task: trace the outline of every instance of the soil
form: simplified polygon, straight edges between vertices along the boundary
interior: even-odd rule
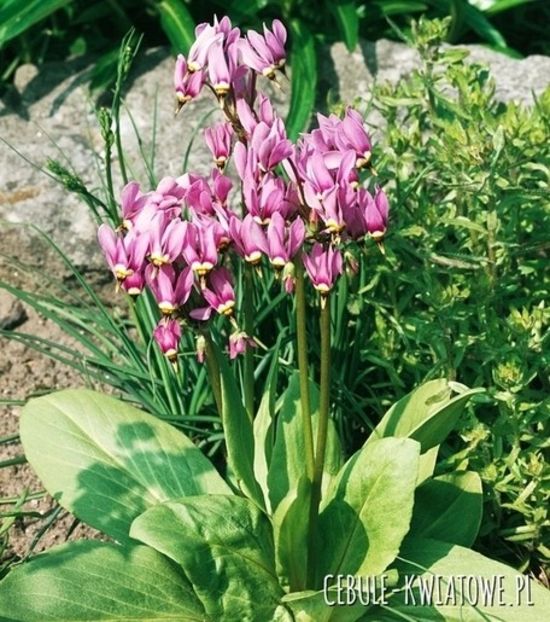
[[[40,354],[26,345],[0,335],[0,440],[17,433],[21,406],[5,405],[6,400],[23,400],[34,394],[84,384],[78,374],[69,367]],[[29,500],[20,508],[29,514],[18,518],[0,539],[0,571],[6,562],[14,561],[68,540],[101,537],[96,531],[79,523],[72,515],[58,507],[52,498],[45,494],[39,499]],[[40,270],[46,268],[48,273],[62,278],[67,276],[61,263],[47,247],[36,240],[27,238],[20,228],[9,228],[0,224],[0,281],[30,291],[48,286],[40,283]],[[0,323],[5,329],[33,335],[76,347],[55,323],[42,317],[27,305],[22,305],[0,288],[0,309],[4,315]],[[42,484],[27,463],[0,468],[0,501],[18,498],[26,492],[30,494],[43,491]],[[17,436],[13,441],[0,443],[0,463],[23,456],[21,445]],[[14,504],[0,504],[0,533],[7,513],[14,511]],[[98,281],[104,286],[104,274],[98,274]],[[32,267],[30,272],[23,268],[19,261]]]

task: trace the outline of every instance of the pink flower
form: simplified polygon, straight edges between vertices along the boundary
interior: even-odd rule
[[[267,224],[274,213],[280,212],[286,219],[292,207],[286,197],[286,188],[283,180],[272,175],[266,175],[263,180],[262,184],[258,186],[254,181],[248,178],[243,181],[243,193],[247,210],[259,224]]]
[[[376,242],[381,241],[385,234],[387,227],[389,208],[387,197],[382,189],[378,187],[374,199],[368,192],[367,203],[364,213],[367,231]]]
[[[261,260],[262,254],[267,253],[267,243],[266,236],[261,226],[256,222],[251,214],[249,214],[241,221],[235,216],[229,221],[229,231],[238,253],[248,262],[252,264],[256,264]]]
[[[252,133],[250,139],[250,147],[257,156],[257,161],[263,171],[270,171],[285,159],[291,156],[293,152],[292,145],[286,135],[286,131],[282,119],[276,118],[271,126],[262,121],[257,124]]]
[[[177,58],[174,73],[174,87],[176,92],[176,96],[180,107],[197,97],[201,90],[205,80],[204,72],[196,70],[191,71],[184,56],[179,54]]]
[[[141,270],[149,247],[149,235],[145,233],[129,233],[123,238],[119,236],[106,224],[102,224],[98,230],[98,240],[106,258],[108,264],[114,275],[119,282],[123,282],[128,277]]]
[[[356,152],[357,158],[357,167],[361,168],[365,166],[369,163],[371,156],[371,141],[360,114],[348,106],[345,116],[340,125],[340,131],[335,133],[335,142],[338,148],[343,151],[348,149],[352,149]]]
[[[330,246],[325,251],[320,243],[315,243],[309,255],[305,254],[303,258],[304,265],[313,285],[322,295],[326,295],[332,288],[338,276],[342,274],[343,268],[342,256],[339,250]]]
[[[208,147],[212,154],[217,167],[221,170],[223,170],[231,153],[231,143],[233,132],[230,123],[218,123],[214,127],[204,129],[204,136]]]
[[[167,318],[162,318],[154,330],[153,333],[154,338],[164,355],[172,362],[176,360],[180,341],[181,339],[181,328],[179,324],[176,320]]]
[[[232,83],[237,71],[238,48],[236,42],[224,48],[222,41],[218,40],[210,46],[208,54],[208,69],[210,84],[218,97],[224,97],[230,91]]]
[[[121,193],[121,206],[123,222],[123,226],[127,229],[130,229],[133,225],[135,219],[147,202],[148,198],[148,195],[141,193],[139,183],[134,181],[132,181],[125,185]]]
[[[157,269],[153,265],[149,265],[145,270],[145,278],[157,302],[159,308],[164,315],[173,315],[177,310],[187,302],[191,293],[193,287],[194,279],[193,271],[187,267],[176,277],[176,272],[172,266],[168,265],[164,265]]]
[[[181,256],[187,228],[188,224],[178,219],[170,220],[161,213],[157,213],[152,219],[149,231],[150,235],[149,260],[156,266],[160,266],[171,263]]]
[[[236,358],[241,354],[245,353],[248,349],[252,347],[256,347],[254,340],[248,336],[245,332],[241,331],[236,331],[231,334],[229,338],[229,355],[232,360]]]
[[[254,31],[249,31],[246,38],[240,40],[239,47],[243,62],[249,67],[255,71],[271,79],[275,79],[275,71],[283,67],[286,59],[286,55],[284,47],[287,35],[286,30],[283,25],[279,20],[273,20],[271,32],[264,24],[264,36]]]
[[[272,265],[277,268],[283,268],[288,262],[292,260],[304,242],[305,236],[305,226],[303,220],[299,218],[293,221],[291,225],[287,226],[284,219],[280,214],[276,212],[271,217],[267,230],[268,256]]]
[[[214,268],[218,260],[218,254],[216,240],[216,230],[213,225],[204,223],[200,225],[196,223],[189,223],[188,225],[182,252],[183,257],[192,270],[202,277]]]
[[[220,267],[209,275],[208,282],[208,287],[202,288],[202,293],[205,299],[212,309],[221,315],[232,315],[235,304],[235,296],[232,284],[231,276],[228,270],[224,267]]]
[[[220,33],[216,27],[203,22],[197,26],[195,30],[196,39],[190,47],[187,62],[187,71],[191,74],[203,69],[206,63],[211,46],[215,43],[223,40],[223,33]]]

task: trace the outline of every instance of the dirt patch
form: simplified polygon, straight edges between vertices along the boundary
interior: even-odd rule
[[[0,443],[0,462],[15,461],[24,455],[17,437],[20,405],[4,405],[7,400],[23,400],[34,394],[83,385],[81,377],[69,367],[35,351],[27,345],[0,335],[0,400],[0,439],[13,436],[13,441]],[[26,501],[21,508],[28,514],[16,520],[7,533],[7,541],[0,563],[0,570],[4,562],[26,557],[34,546],[35,553],[65,541],[88,537],[99,537],[98,532],[76,522],[73,516],[60,509],[51,497],[45,495],[40,498]],[[40,272],[44,271],[70,283],[70,278],[61,261],[47,245],[39,243],[34,237],[31,242],[21,227],[3,227],[0,231],[0,281],[30,291],[48,287],[48,283],[41,281]],[[0,468],[0,500],[20,498],[25,493],[32,496],[45,490],[28,464],[16,464]],[[28,305],[24,305],[11,328],[18,332],[48,339],[64,345],[78,347],[55,323],[42,317]],[[3,302],[0,308],[13,309],[9,294],[0,289]],[[11,513],[15,507],[12,503],[0,504],[0,513]],[[98,275],[99,280],[104,283],[104,275]],[[34,267],[29,271],[24,264]],[[2,550],[0,539],[0,555]]]

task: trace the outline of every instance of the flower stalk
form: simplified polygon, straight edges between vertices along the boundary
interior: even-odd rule
[[[311,490],[309,522],[308,573],[308,587],[314,588],[315,574],[315,569],[317,565],[316,552],[318,515],[321,498],[321,490],[326,452],[330,399],[330,346],[331,342],[330,327],[331,319],[329,294],[321,295],[320,302],[320,339],[321,349],[320,372],[320,393],[319,416],[316,437],[314,471]]]

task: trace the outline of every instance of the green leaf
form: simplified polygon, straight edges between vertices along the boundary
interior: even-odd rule
[[[207,619],[202,606],[195,595],[191,586],[179,567],[153,549],[142,546],[124,548],[111,544],[94,541],[80,541],[58,547],[39,555],[30,561],[13,568],[0,585],[0,619],[11,622],[70,622],[155,621],[194,622]]]
[[[481,521],[483,507],[482,486],[480,476],[473,472],[457,472],[450,474],[439,476],[426,482],[416,490],[413,516],[408,538],[430,538],[463,546],[470,547],[475,541]]]
[[[254,471],[255,477],[262,489],[266,507],[269,503],[269,495],[267,481],[268,470],[271,460],[274,438],[274,421],[277,381],[279,348],[281,340],[281,333],[274,348],[270,368],[266,379],[263,396],[255,418],[253,424],[254,446]]]
[[[262,622],[269,620],[279,603],[283,592],[276,577],[272,531],[268,518],[250,501],[242,497],[219,495],[203,495],[170,502],[151,508],[135,520],[132,526],[131,535],[161,552],[182,566],[196,593],[203,603],[208,617],[218,620],[246,620]]]
[[[243,405],[233,371],[226,358],[220,351],[216,349],[216,355],[220,371],[220,375],[222,398],[222,421],[227,452],[227,462],[232,472],[236,477],[239,488],[251,499],[261,507],[265,507],[262,490],[255,477],[254,470],[254,439],[252,423],[249,418]]]
[[[279,504],[272,518],[275,544],[277,572],[284,587],[288,586],[291,591],[305,588],[307,578],[309,523],[307,519],[310,507],[311,493],[311,485],[307,477],[303,476],[295,488],[291,489],[287,495]]]
[[[172,46],[173,50],[179,53],[187,54],[191,46],[195,39],[195,23],[183,0],[164,0],[156,5],[159,12],[161,25],[167,36]]]
[[[514,8],[518,6],[524,6],[532,3],[539,0],[495,0],[491,5],[484,9],[484,13],[488,15],[495,15],[501,12]]]
[[[468,389],[455,383],[451,384],[445,379],[438,379],[426,382],[402,398],[389,409],[368,439],[367,443],[380,438],[391,436],[412,438],[420,442],[422,447],[422,453],[442,442],[453,429],[464,407],[472,396],[483,391],[483,389]],[[461,392],[456,396],[451,398],[453,390]]]
[[[345,43],[348,50],[353,53],[357,45],[359,29],[359,19],[357,13],[357,8],[354,0],[329,0],[328,4],[329,8],[334,15],[340,31],[342,39]]]
[[[404,537],[409,529],[412,514],[420,448],[418,443],[409,439],[386,438],[367,443],[346,463],[334,484],[332,493],[319,518],[319,562],[317,572],[318,581],[328,574],[353,574],[374,576],[382,573],[395,558]]]
[[[409,15],[415,12],[423,12],[428,10],[428,5],[424,2],[419,2],[412,0],[375,0],[374,4],[381,12],[384,17],[390,17],[394,15],[400,15],[404,14]],[[367,9],[369,8],[367,4]]]
[[[292,45],[290,54],[291,74],[291,91],[289,112],[286,121],[287,132],[290,139],[295,140],[301,131],[306,129],[312,113],[315,102],[317,79],[317,62],[314,37],[302,21],[292,20],[290,26],[292,37]]]
[[[382,611],[377,608],[369,611],[365,619],[380,622],[396,622],[409,619],[422,622],[434,621],[457,622],[539,622],[546,619],[550,606],[550,592],[535,581],[517,573],[514,569],[462,547],[430,539],[417,539],[407,542],[400,553],[400,561],[397,566],[401,577],[410,584],[404,591],[391,597],[390,611]],[[430,585],[439,586],[442,593],[441,599],[432,591],[433,602],[430,607],[425,601],[421,603],[420,584],[429,597]],[[455,587],[456,601],[449,600],[447,605],[443,605],[449,586]],[[470,593],[474,601],[476,586],[478,591],[478,604],[475,608],[468,602]],[[528,591],[528,581],[532,605],[527,605]],[[462,588],[461,577],[466,577]],[[470,582],[472,587],[467,587]]]
[[[205,493],[229,493],[228,487],[205,456],[185,435],[158,419],[114,398],[89,390],[79,389],[62,391],[30,400],[24,408],[21,417],[21,438],[26,456],[48,491],[60,504],[86,523],[122,542],[129,541],[128,530],[133,519],[149,507],[170,499]]]
[[[498,47],[504,48],[508,47],[506,41],[499,31],[498,31],[478,8],[466,2],[463,8],[464,21],[471,29],[488,42]]]
[[[61,8],[70,4],[73,0],[27,0],[24,2],[13,2],[5,4],[0,10],[0,48],[6,44],[7,42],[28,30],[30,27],[46,18]]]
[[[287,496],[288,492],[296,488],[305,471],[304,459],[305,453],[305,445],[301,409],[299,373],[295,371],[290,378],[288,387],[284,394],[282,406],[277,419],[275,440],[268,475],[269,495],[272,509],[274,512],[279,503]],[[332,480],[340,469],[342,458],[342,452],[338,436],[333,421],[329,420],[327,439],[326,455],[322,485],[322,490],[326,491]],[[312,420],[313,436],[315,440],[319,414],[319,392],[316,384],[310,381],[310,404]]]

